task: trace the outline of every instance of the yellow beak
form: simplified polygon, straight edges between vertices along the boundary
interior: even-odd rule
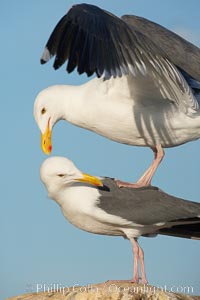
[[[44,134],[41,134],[41,147],[44,153],[48,155],[51,153],[52,149],[52,144],[51,139],[52,133],[49,127],[49,120],[48,123],[46,130]]]
[[[103,186],[103,184],[99,178],[98,180],[98,178],[85,173],[83,173],[83,178],[79,179],[76,180],[82,182],[83,182],[96,186]]]

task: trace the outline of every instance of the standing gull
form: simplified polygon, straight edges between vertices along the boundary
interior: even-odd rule
[[[142,284],[147,283],[147,279],[145,274],[144,253],[137,241],[140,236],[150,237],[159,234],[185,238],[200,239],[200,203],[188,201],[171,196],[154,187],[145,187],[136,189],[132,188],[125,188],[119,189],[114,179],[109,178],[95,177],[81,172],[69,159],[62,157],[51,157],[44,161],[40,170],[41,179],[46,187],[50,198],[54,199],[60,206],[63,214],[68,221],[80,229],[93,233],[114,236],[121,236],[130,240],[133,249],[134,259],[134,266],[132,282],[139,283],[139,278],[138,263],[140,262]]]
[[[59,22],[53,31],[47,43],[40,63],[45,63],[55,55],[54,68],[57,69],[67,61],[67,72],[72,72],[76,67],[79,74],[85,73],[90,76],[96,73],[97,77],[80,86],[59,85],[50,87],[40,92],[36,99],[34,107],[34,116],[42,134],[42,149],[48,155],[52,149],[51,136],[53,127],[57,121],[63,119],[77,126],[93,131],[114,141],[130,145],[151,147],[155,157],[151,165],[136,183],[117,182],[119,186],[139,187],[150,185],[153,176],[164,155],[163,148],[177,146],[200,138],[200,112],[199,108],[200,94],[200,50],[177,35],[162,27],[147,20],[132,16],[126,16],[119,18],[104,10],[90,4],[81,4],[73,6]],[[145,31],[149,23],[149,29]]]

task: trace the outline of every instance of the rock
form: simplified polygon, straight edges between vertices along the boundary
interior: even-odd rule
[[[48,289],[38,285],[38,292],[26,294],[19,296],[13,297],[5,300],[133,300],[174,300],[200,300],[200,296],[196,296],[184,294],[175,293],[167,291],[166,288],[157,288],[153,286],[140,284],[134,284],[129,282],[113,281],[109,281],[105,283],[95,284],[84,286],[76,286],[68,288],[61,287],[58,285],[53,285]],[[189,293],[189,288],[187,290]]]

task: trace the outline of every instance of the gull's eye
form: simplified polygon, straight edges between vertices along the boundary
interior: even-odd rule
[[[64,174],[57,174],[57,176],[62,177],[64,177]]]
[[[42,108],[41,113],[42,115],[46,113],[46,108]]]

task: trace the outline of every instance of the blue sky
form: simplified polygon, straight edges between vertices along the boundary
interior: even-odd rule
[[[84,76],[78,76],[75,72],[69,76],[63,69],[55,72],[51,67],[52,62],[44,66],[40,65],[39,60],[45,44],[53,27],[70,6],[79,2],[62,0],[57,1],[39,0],[29,1],[21,0],[15,1],[1,0],[1,24],[0,28],[1,42],[1,141],[1,213],[0,220],[1,236],[0,265],[1,299],[30,291],[35,290],[36,284],[49,284],[57,283],[67,286],[101,282],[110,279],[129,279],[132,274],[132,254],[130,242],[120,238],[98,236],[87,233],[75,228],[65,220],[56,204],[47,197],[47,193],[39,179],[39,168],[45,157],[40,148],[40,134],[32,115],[34,99],[39,91],[53,84],[79,84],[89,80]],[[139,177],[152,160],[152,154],[150,149],[121,145],[61,121],[55,126],[53,134],[53,155],[67,156],[83,171],[96,175],[105,175],[131,181]],[[200,294],[200,283],[199,242],[169,237],[158,237],[153,239],[141,238],[140,243],[145,252],[147,274],[150,284],[157,286],[192,286],[195,294]],[[182,34],[200,47],[200,23],[199,18],[200,4],[198,0],[185,1],[173,0],[162,1],[158,0],[127,0],[119,1],[96,0],[84,2],[96,4],[118,15],[133,14],[145,17]],[[165,158],[154,178],[153,184],[174,195],[199,202],[199,173],[200,161],[199,157],[200,142],[196,141],[173,149],[167,149]]]

